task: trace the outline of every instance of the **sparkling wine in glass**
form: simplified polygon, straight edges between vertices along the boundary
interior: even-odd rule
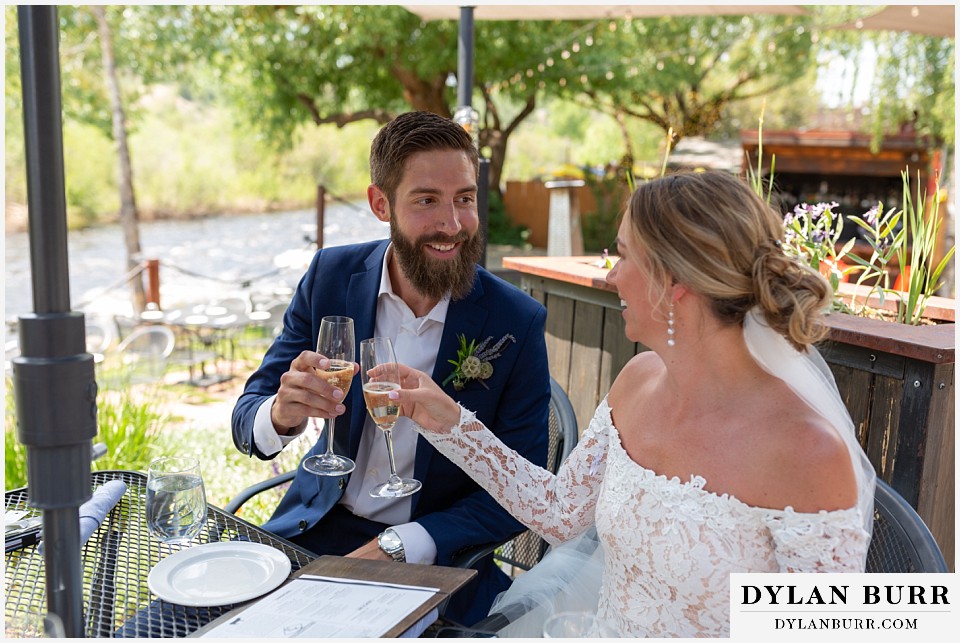
[[[352,318],[341,316],[328,316],[322,318],[318,337],[317,352],[329,359],[329,367],[325,370],[317,370],[317,375],[343,391],[341,402],[345,403],[353,379],[354,353],[354,323]],[[340,476],[348,474],[354,470],[356,464],[350,459],[333,453],[335,417],[327,419],[328,436],[326,452],[321,455],[310,456],[304,460],[302,465],[305,470],[316,475],[333,476]]]
[[[148,530],[153,536],[167,544],[185,544],[194,539],[199,533],[205,522],[207,510],[204,487],[198,460],[192,457],[170,456],[153,460],[149,465],[146,494],[146,511]]]
[[[371,417],[384,434],[391,473],[387,481],[375,487],[369,492],[372,497],[391,498],[408,496],[418,491],[422,485],[418,480],[401,478],[397,474],[392,441],[392,430],[398,418],[399,408],[397,402],[388,398],[388,392],[401,389],[399,371],[392,341],[386,337],[377,337],[363,340],[360,345],[360,361],[363,392],[367,408]]]

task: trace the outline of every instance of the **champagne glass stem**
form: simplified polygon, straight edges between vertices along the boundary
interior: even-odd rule
[[[396,469],[394,453],[392,441],[392,429],[385,429],[383,432],[385,438],[390,468],[390,475],[388,479],[388,483],[391,489],[397,489],[402,483],[402,481],[397,474]]]
[[[328,419],[328,441],[326,451],[325,458],[329,460],[335,457],[333,448],[334,438],[334,433],[335,423],[336,417],[332,417]]]

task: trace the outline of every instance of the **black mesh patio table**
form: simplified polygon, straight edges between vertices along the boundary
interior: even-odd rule
[[[127,484],[126,493],[83,547],[81,554],[83,592],[84,632],[87,637],[114,637],[121,626],[137,619],[137,636],[170,637],[187,636],[212,620],[238,606],[202,607],[187,607],[164,602],[150,592],[147,583],[148,572],[162,559],[180,550],[183,546],[163,544],[148,534],[145,511],[146,474],[129,471],[98,471],[91,474],[93,488],[116,478]],[[46,601],[44,559],[36,543],[5,553],[5,638],[43,635],[36,629],[47,609]],[[266,544],[284,553],[291,560],[291,575],[317,557],[310,552],[218,508],[208,504],[205,528],[191,545],[222,541],[241,540]],[[40,515],[40,511],[29,506],[27,488],[5,492],[5,510],[26,510],[28,517]]]

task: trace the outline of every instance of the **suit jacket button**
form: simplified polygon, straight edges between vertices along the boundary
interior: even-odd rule
[[[340,478],[338,482],[338,486],[340,490],[344,490],[346,485],[346,482],[344,478]]]
[[[300,531],[305,531],[307,527],[307,522],[304,520],[300,520],[298,524],[298,527]]]
[[[250,449],[249,442],[245,441],[242,444],[242,449],[244,453],[249,453]]]

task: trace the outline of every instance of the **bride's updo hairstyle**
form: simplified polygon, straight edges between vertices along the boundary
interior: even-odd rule
[[[742,324],[746,313],[758,305],[768,324],[799,349],[822,338],[827,332],[821,318],[832,297],[831,286],[819,273],[784,254],[780,245],[784,232],[782,218],[771,208],[741,179],[725,172],[707,171],[678,173],[639,184],[630,199],[628,214],[635,242],[645,253],[652,284],[666,285],[672,282],[681,283],[709,300],[718,319],[727,324]]]

